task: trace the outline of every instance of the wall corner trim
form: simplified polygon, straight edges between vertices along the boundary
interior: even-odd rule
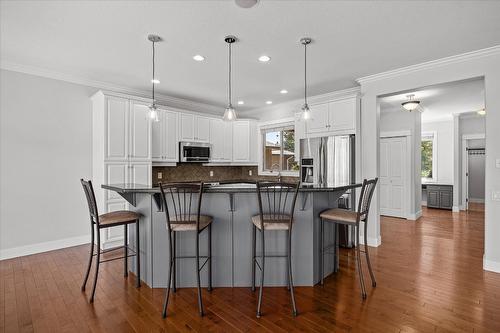
[[[82,236],[79,236],[68,238],[45,242],[33,244],[12,248],[4,249],[0,250],[0,260],[2,260],[24,256],[34,254],[55,250],[85,244],[90,243],[90,235],[86,235]]]
[[[500,262],[489,260],[483,257],[483,270],[489,271],[497,273],[500,273]]]

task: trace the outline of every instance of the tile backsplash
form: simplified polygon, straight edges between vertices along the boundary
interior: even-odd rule
[[[152,173],[152,181],[154,185],[161,181],[162,182],[191,181],[197,181],[214,182],[226,180],[251,180],[255,181],[260,180],[275,180],[277,177],[269,176],[258,176],[258,166],[202,166],[201,164],[191,163],[187,163],[185,164],[179,164],[174,167],[167,167],[153,166]],[[282,177],[283,181],[298,182],[298,177]],[[213,172],[213,176],[209,176],[211,171]],[[252,176],[248,175],[251,170]],[[161,172],[161,179],[158,177]]]

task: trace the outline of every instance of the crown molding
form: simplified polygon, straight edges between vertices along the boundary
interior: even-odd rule
[[[12,71],[42,77],[48,78],[71,83],[95,88],[120,94],[131,95],[143,99],[152,99],[148,97],[149,92],[118,85],[108,82],[94,80],[80,76],[50,70],[39,67],[26,65],[8,61],[0,60],[0,68],[4,70]],[[218,106],[162,94],[156,94],[157,103],[163,105],[180,109],[185,109],[197,112],[208,113],[216,115],[222,114],[223,107]]]
[[[473,59],[485,57],[500,54],[500,45],[490,47],[457,55],[456,55],[408,66],[371,75],[366,76],[356,79],[356,82],[360,85],[384,79],[396,77],[402,75],[430,69],[450,64],[458,63]]]

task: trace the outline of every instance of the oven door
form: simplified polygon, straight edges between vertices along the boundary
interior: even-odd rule
[[[182,142],[180,144],[180,155],[181,153],[180,160],[182,162],[195,162],[204,163],[209,162],[210,156],[211,144],[198,143]]]

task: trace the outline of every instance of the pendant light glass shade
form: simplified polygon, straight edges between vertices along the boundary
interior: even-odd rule
[[[302,119],[307,121],[307,120],[311,119],[311,114],[310,109],[307,103],[305,104],[304,104],[302,108],[302,112],[301,117]]]
[[[236,37],[232,36],[226,36],[224,40],[228,45],[228,103],[223,116],[223,121],[233,121],[237,119],[236,112],[232,105],[232,62],[232,57],[231,48],[232,44],[236,42]]]
[[[311,119],[311,114],[309,106],[307,100],[307,45],[311,43],[311,38],[305,37],[300,40],[300,44],[304,45],[304,103],[301,109],[301,120],[306,121]]]
[[[159,122],[159,114],[156,106],[154,103],[150,106],[149,107],[149,115],[151,120],[155,122]]]
[[[159,122],[159,115],[155,102],[155,84],[159,84],[159,80],[155,78],[155,43],[161,41],[161,39],[159,36],[150,34],[149,36],[148,34],[148,40],[152,42],[152,77],[151,81],[152,85],[152,103],[149,107],[149,115],[151,120],[155,122]]]

